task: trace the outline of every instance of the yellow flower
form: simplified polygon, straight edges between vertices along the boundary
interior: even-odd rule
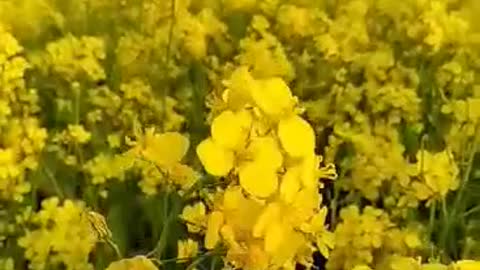
[[[480,269],[480,261],[466,260],[463,260],[453,263],[453,269],[456,270],[475,270]]]
[[[223,212],[215,211],[209,215],[207,223],[207,229],[205,237],[205,247],[208,249],[213,249],[219,241],[220,239],[220,229],[224,222],[224,217],[222,213]]]
[[[416,260],[414,258],[397,256],[393,256],[390,261],[390,266],[392,270],[399,270],[410,269],[414,270],[420,268],[420,263]]]
[[[177,257],[181,259],[182,258],[192,258],[196,256],[198,252],[199,247],[197,242],[191,239],[186,239],[188,240],[182,240],[178,241],[178,246]]]
[[[252,89],[258,88],[258,81],[254,79],[248,70],[247,66],[240,66],[233,71],[230,76],[229,79],[224,81],[223,84],[228,88],[223,92],[222,97],[223,101],[226,103],[227,107],[233,110],[243,109],[252,99],[251,95]]]
[[[309,123],[298,116],[295,115],[288,118],[281,120],[278,125],[278,135],[284,149],[289,155],[293,157],[298,158],[306,156],[314,151],[315,145],[315,135],[313,130]]]
[[[445,150],[437,153],[432,153],[422,150],[417,153],[417,168],[416,172],[420,178],[420,181],[412,183],[412,186],[418,199],[423,200],[428,200],[428,203],[436,199],[444,198],[449,191],[457,189],[459,184],[458,176],[459,170],[450,153]]]
[[[368,267],[370,266],[364,265],[357,265],[351,270],[372,270],[372,268]]]
[[[144,140],[143,139],[144,148],[142,152],[143,156],[148,160],[153,162],[161,167],[169,167],[180,162],[185,155],[189,147],[189,140],[184,136],[178,133],[174,132],[168,132],[160,134],[155,134],[153,129],[151,129],[146,132]]]
[[[183,210],[181,216],[183,220],[187,221],[187,227],[190,232],[196,233],[201,231],[207,224],[206,208],[204,204],[200,202],[197,203],[193,205],[187,205]]]
[[[423,270],[448,270],[448,266],[442,264],[436,263],[430,263],[426,264],[423,264],[420,269]]]
[[[7,257],[9,258],[6,258],[0,257],[0,269],[7,270],[15,270],[15,266],[13,258]]]
[[[107,270],[157,270],[159,269],[155,266],[153,262],[144,256],[137,256],[135,257],[121,260],[113,262],[105,269]]]
[[[83,126],[81,125],[68,125],[68,128],[67,126],[69,136],[72,138],[73,142],[80,144],[84,144],[90,141],[91,137],[91,133],[85,130]]]
[[[76,202],[69,200],[64,201],[63,205],[59,205],[59,199],[55,197],[42,201],[42,209],[32,217],[32,222],[35,227],[35,230],[27,230],[25,235],[18,240],[18,244],[25,249],[25,256],[30,262],[30,266],[34,269],[43,269],[48,260],[52,267],[63,265],[68,269],[90,269],[93,267],[89,262],[89,255],[92,251],[97,241],[96,235],[92,233],[91,226],[88,219],[84,218],[83,214],[86,210],[82,203]]]
[[[103,80],[106,76],[106,75],[102,65],[103,60],[106,58],[104,40],[96,37],[86,36],[78,38],[70,34],[62,38],[47,45],[45,56],[45,63],[52,68],[52,70],[68,80],[72,80],[82,75],[87,75],[87,77],[93,81]]]

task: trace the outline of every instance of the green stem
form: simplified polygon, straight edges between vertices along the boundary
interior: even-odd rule
[[[338,202],[339,192],[338,184],[336,183],[334,183],[333,187],[334,191],[334,195],[331,201],[330,206],[331,225],[331,228],[334,229],[336,224],[336,218]]]
[[[428,225],[427,236],[428,236],[430,241],[432,241],[433,227],[434,229],[435,221],[436,203],[437,202],[432,202],[432,203],[430,206],[429,222]]]
[[[168,70],[171,56],[172,47],[172,43],[176,18],[175,16],[176,2],[177,1],[173,0],[171,2],[171,24],[169,28],[168,41],[166,52],[165,66],[167,70],[166,69],[166,74],[168,74]],[[161,128],[163,133],[165,130],[166,114],[166,101],[167,97],[169,94],[169,87],[167,84],[167,86],[163,88],[164,92],[162,96],[162,114],[161,118],[162,120],[162,124]]]
[[[43,170],[42,170],[47,177],[51,182],[53,187],[54,187],[55,192],[60,199],[63,200],[65,196],[58,183],[55,177],[48,167],[46,166],[42,166]]]
[[[116,255],[118,260],[122,259],[124,257],[121,254],[121,253],[117,245],[110,239],[106,239],[106,243],[113,249]]]
[[[154,250],[150,252],[147,256],[154,255],[160,260],[162,256],[166,246],[169,233],[169,229],[171,221],[175,215],[174,211],[170,211],[172,212],[168,213],[169,203],[169,194],[166,192],[167,193],[163,195],[163,220],[164,222],[161,234],[156,246],[155,246]]]
[[[480,205],[479,205],[475,207],[470,209],[471,210],[466,211],[463,216],[466,217],[467,217],[472,214],[476,212],[480,211]]]
[[[473,162],[475,155],[477,151],[479,135],[479,131],[478,124],[475,130],[475,135],[473,141],[473,146],[468,159],[467,167],[464,174],[461,182],[460,187],[456,195],[455,201],[454,203],[453,212],[458,213],[458,208],[464,193],[469,180],[470,176],[473,166]]]
[[[216,265],[218,260],[218,257],[216,256],[214,256],[211,261],[210,268],[210,270],[215,270]]]

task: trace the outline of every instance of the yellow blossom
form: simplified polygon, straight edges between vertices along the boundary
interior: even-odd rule
[[[191,239],[186,239],[188,240],[184,240],[178,241],[178,249],[177,254],[178,258],[193,258],[197,255],[199,246],[197,242]]]
[[[153,262],[144,256],[135,256],[137,257],[128,258],[113,262],[105,269],[107,270],[158,270],[158,269]]]

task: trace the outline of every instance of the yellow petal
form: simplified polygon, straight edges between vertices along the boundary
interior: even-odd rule
[[[455,263],[454,264],[454,269],[457,270],[476,270],[480,269],[480,261],[466,260],[462,260]]]
[[[421,270],[448,270],[449,268],[445,265],[437,263],[430,263],[426,264],[423,264],[421,268]]]
[[[213,140],[217,143],[223,147],[233,150],[245,143],[248,134],[248,128],[250,124],[251,120],[248,113],[239,113],[237,114],[228,110],[223,112],[214,119],[211,126],[211,132]]]
[[[234,164],[234,156],[233,152],[226,149],[222,147],[215,143],[212,139],[208,138],[200,143],[197,147],[197,154],[202,164],[207,172],[212,175],[217,176],[225,176],[229,173],[232,168]]]
[[[302,161],[300,166],[301,170],[301,181],[304,187],[309,188],[315,188],[318,186],[318,182],[316,176],[317,169],[318,165],[318,160],[314,153],[312,151],[311,153],[304,157]]]
[[[249,150],[252,154],[255,162],[259,162],[266,166],[267,166],[275,170],[279,169],[282,165],[283,161],[283,157],[277,142],[273,137],[268,136],[266,137],[261,137],[253,139],[249,146]]]
[[[238,209],[245,198],[244,197],[242,191],[240,187],[236,186],[237,187],[231,187],[226,190],[223,196],[223,207],[227,210],[234,210]]]
[[[251,98],[251,89],[258,87],[258,83],[252,76],[248,70],[248,68],[244,66],[237,68],[230,76],[229,80],[225,81],[225,85],[228,89],[225,90],[222,96],[228,107],[235,110],[243,107],[250,102]]]
[[[244,190],[245,190],[250,194],[257,197],[264,198],[268,197],[274,193],[277,189],[278,183],[278,178],[276,173],[273,169],[258,162],[250,162],[241,167],[239,174],[239,178],[240,184]]]
[[[314,132],[310,124],[300,117],[296,115],[291,117],[284,119],[279,122],[278,129],[278,135],[280,139],[282,145],[285,151],[291,156],[297,158],[305,156],[312,153],[315,147],[315,137]]]
[[[300,188],[299,174],[298,169],[294,168],[289,168],[286,172],[282,178],[281,184],[280,187],[280,195],[283,200],[288,203],[292,203]]]
[[[129,270],[133,269],[150,270],[156,270],[158,269],[153,262],[144,256],[136,256],[136,257],[124,259],[117,261],[111,263],[106,269],[107,270]]]
[[[223,226],[224,218],[222,212],[216,211],[214,211],[209,215],[207,225],[207,229],[205,237],[205,247],[208,249],[213,249],[216,245],[219,240],[220,236],[220,231],[222,224]]]
[[[266,252],[271,254],[278,250],[284,241],[285,230],[281,224],[274,223],[269,226],[267,231],[266,231],[264,244],[265,244],[264,248]]]
[[[409,248],[416,248],[420,246],[421,244],[421,242],[419,238],[417,233],[413,231],[409,232],[406,233],[404,241],[405,243]]]
[[[261,215],[258,218],[256,222],[252,231],[252,235],[255,237],[262,237],[271,223],[278,222],[280,214],[281,214],[281,206],[277,203],[270,203],[263,211]]]
[[[273,117],[277,117],[281,115],[286,112],[292,111],[295,101],[287,84],[280,78],[272,78],[259,81],[259,87],[251,90],[253,100],[258,107],[267,115]]]
[[[429,198],[434,194],[432,192],[425,184],[417,182],[413,182],[412,185],[412,187],[415,193],[416,197],[420,200],[425,200]]]
[[[152,161],[156,163],[160,166],[170,166],[181,161],[181,160],[185,155],[189,147],[189,139],[179,133],[175,132],[166,132],[168,133],[157,134],[149,133],[151,134],[146,133],[144,144],[145,148],[142,153],[146,159]]]

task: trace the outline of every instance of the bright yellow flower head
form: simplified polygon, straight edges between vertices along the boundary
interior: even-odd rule
[[[205,205],[200,202],[193,205],[187,205],[183,210],[181,216],[186,222],[187,220],[187,227],[190,232],[196,233],[200,231],[205,227],[207,222],[206,209]]]
[[[54,197],[43,201],[41,210],[33,216],[32,221],[36,228],[33,230],[27,230],[26,234],[18,240],[20,246],[26,249],[25,256],[30,262],[30,266],[34,269],[43,269],[47,262],[47,260],[59,266],[64,265],[68,269],[92,269],[93,266],[89,263],[89,255],[93,250],[97,239],[96,235],[92,232],[90,222],[83,214],[86,210],[82,203],[74,202],[67,199],[61,206],[58,198]]]
[[[233,110],[237,110],[242,108],[246,105],[251,102],[251,91],[258,87],[258,81],[254,79],[246,66],[240,66],[233,71],[228,79],[223,82],[227,88],[224,92],[222,96],[223,101],[227,104],[227,107]]]
[[[449,191],[457,189],[459,184],[458,174],[459,170],[450,153],[445,150],[438,153],[431,153],[427,151],[420,151],[417,155],[417,170],[420,180],[419,182],[414,182],[412,186],[418,199],[432,201],[432,200],[444,198]]]
[[[436,263],[427,263],[429,264],[424,264],[421,266],[421,270],[448,270],[448,266],[442,264]]]
[[[198,252],[199,247],[197,242],[191,239],[186,239],[188,240],[182,240],[178,241],[178,246],[177,257],[180,258],[192,258],[196,256]]]
[[[189,140],[184,136],[178,133],[174,132],[170,132],[159,134],[155,134],[153,129],[151,129],[146,132],[145,137],[143,142],[144,146],[144,150],[142,152],[144,158],[155,163],[156,164],[161,167],[168,167],[180,162],[185,155],[189,147]]]
[[[79,144],[84,144],[88,142],[91,138],[91,133],[85,130],[83,126],[79,125],[69,125],[68,128],[68,133],[70,137],[71,137],[73,141]]]

